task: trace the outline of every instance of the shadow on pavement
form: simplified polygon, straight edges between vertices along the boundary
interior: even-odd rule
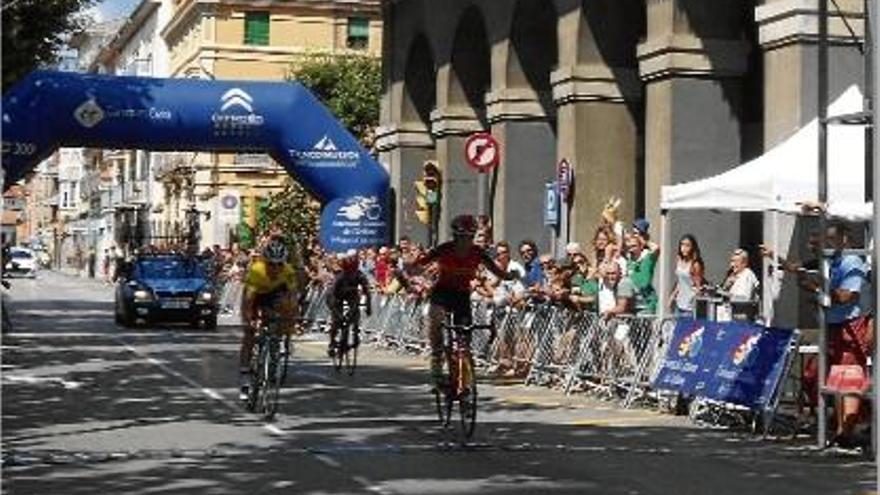
[[[669,426],[573,424],[579,413],[561,405],[511,405],[486,384],[474,441],[463,445],[456,434],[438,427],[423,370],[403,368],[391,358],[374,357],[351,378],[335,374],[326,359],[295,359],[281,405],[276,434],[234,402],[237,335],[230,332],[164,332],[115,329],[106,313],[108,303],[42,301],[17,307],[20,315],[56,307],[67,313],[49,323],[21,318],[22,335],[4,335],[3,415],[4,487],[10,493],[123,494],[330,493],[421,493],[736,494],[850,494],[868,490],[873,479],[871,465],[858,458],[819,455],[800,444],[762,441],[721,431]],[[55,337],[55,333],[85,331],[98,333]],[[218,391],[220,401],[195,385]],[[128,342],[138,353],[120,345]]]

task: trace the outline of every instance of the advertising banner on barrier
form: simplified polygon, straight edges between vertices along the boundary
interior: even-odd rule
[[[689,319],[679,319],[676,325],[673,337],[654,384],[654,388],[678,391],[687,396],[696,396],[740,405],[756,409],[771,403],[784,372],[790,346],[796,334],[794,330],[768,328],[744,322],[731,322],[721,323]]]

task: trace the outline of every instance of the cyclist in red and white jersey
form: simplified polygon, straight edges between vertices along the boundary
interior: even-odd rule
[[[417,266],[425,266],[435,263],[437,268],[437,280],[432,289],[429,297],[428,328],[429,340],[431,348],[431,378],[434,385],[442,378],[442,358],[443,350],[441,328],[446,313],[451,311],[457,324],[468,325],[471,320],[471,280],[475,278],[478,269],[481,264],[500,279],[513,280],[519,276],[515,273],[505,273],[484,250],[477,246],[473,242],[477,227],[474,217],[470,215],[459,215],[451,223],[453,240],[439,245],[426,253],[413,263]]]

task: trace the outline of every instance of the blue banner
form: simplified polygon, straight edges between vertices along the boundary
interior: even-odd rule
[[[655,388],[679,391],[686,396],[697,396],[758,409],[772,403],[784,371],[790,347],[796,337],[794,330],[769,328],[742,322],[731,322],[721,323],[689,319],[679,319],[671,342],[654,384]]]
[[[295,83],[145,78],[39,71],[32,73],[3,96],[2,157],[6,188],[29,172],[61,146],[175,151],[267,152],[295,178],[320,199],[323,205],[321,241],[330,252],[387,242],[388,223],[386,203],[390,180],[387,172],[305,87]]]

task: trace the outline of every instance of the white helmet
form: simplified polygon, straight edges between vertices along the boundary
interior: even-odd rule
[[[264,248],[262,253],[264,258],[271,263],[283,263],[287,261],[288,257],[288,251],[286,246],[279,240],[273,239],[268,242]]]

